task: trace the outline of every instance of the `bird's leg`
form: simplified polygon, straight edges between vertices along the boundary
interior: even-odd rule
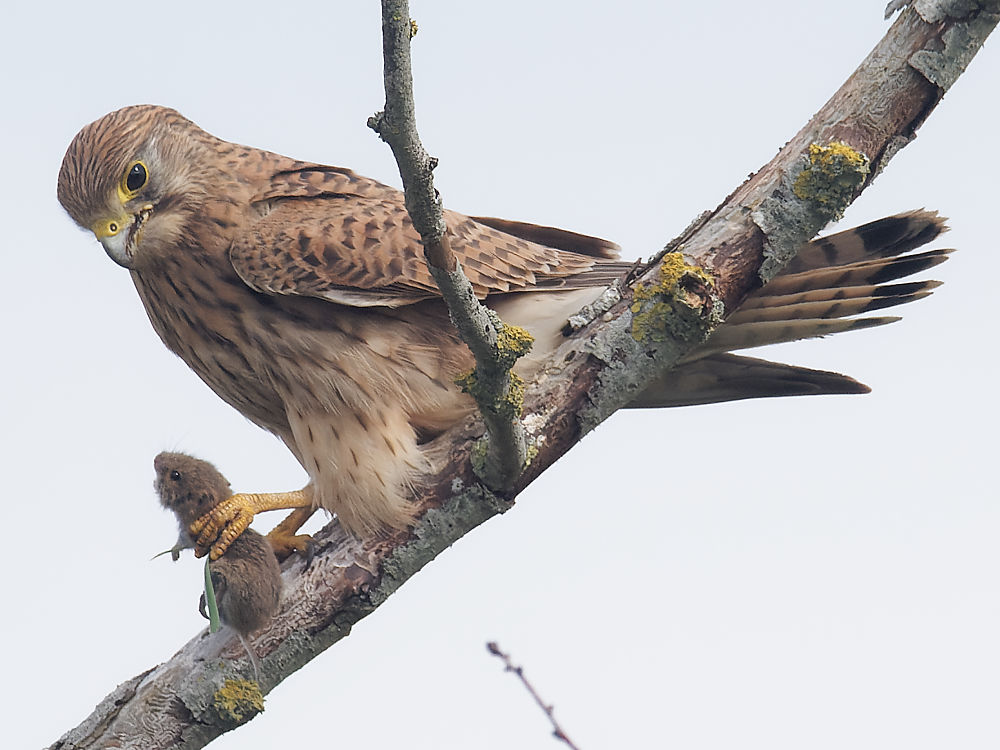
[[[267,538],[278,560],[282,561],[288,557],[294,552],[299,552],[306,560],[306,567],[311,562],[315,546],[315,543],[310,535],[296,533],[300,528],[313,515],[315,508],[311,506],[297,508],[267,534]]]
[[[238,493],[221,502],[190,525],[191,537],[196,538],[195,553],[198,558],[210,553],[211,560],[218,559],[241,533],[248,528],[255,514],[268,510],[312,508],[312,487],[308,486],[301,490],[277,493]]]

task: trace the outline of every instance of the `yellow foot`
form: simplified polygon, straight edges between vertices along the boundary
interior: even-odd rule
[[[299,508],[312,508],[311,487],[307,487],[301,490],[291,492],[258,494],[242,493],[236,494],[221,502],[208,512],[192,523],[189,530],[195,540],[195,555],[200,558],[209,553],[212,560],[218,559],[232,543],[250,524],[255,514],[268,510]]]
[[[267,538],[278,560],[283,561],[296,551],[305,558],[307,568],[311,561],[315,550],[315,542],[309,534],[296,534],[299,529],[312,515],[315,510],[311,507],[302,507],[295,510],[268,534]]]

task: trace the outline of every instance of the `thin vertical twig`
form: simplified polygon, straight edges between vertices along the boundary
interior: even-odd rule
[[[451,247],[440,196],[434,186],[432,173],[438,162],[423,148],[416,126],[410,47],[417,25],[409,18],[408,0],[382,0],[384,79],[386,98],[384,110],[369,118],[368,124],[392,149],[403,183],[406,208],[423,244],[428,267],[448,307],[450,315],[462,339],[472,352],[476,364],[475,371],[463,377],[461,385],[476,401],[486,427],[483,461],[474,464],[477,474],[491,490],[505,490],[511,487],[523,470],[527,459],[527,441],[521,420],[523,385],[512,369],[517,359],[529,350],[531,340],[527,333],[507,325],[491,310],[479,302]]]

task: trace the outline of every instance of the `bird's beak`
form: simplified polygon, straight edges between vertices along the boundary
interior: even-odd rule
[[[110,258],[119,265],[126,268],[131,268],[142,226],[151,214],[153,209],[152,204],[145,204],[135,214],[99,220],[92,225],[92,230]]]
[[[131,259],[129,256],[126,245],[126,239],[127,235],[125,231],[119,231],[118,233],[103,236],[97,235],[108,256],[119,265],[126,268],[130,267]]]

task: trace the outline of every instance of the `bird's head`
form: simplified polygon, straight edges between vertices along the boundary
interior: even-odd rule
[[[78,225],[93,232],[109,256],[122,267],[135,268],[146,251],[169,246],[184,233],[186,223],[204,192],[192,171],[192,166],[201,163],[200,152],[210,136],[174,110],[153,105],[140,105],[119,109],[84,127],[73,140],[64,156],[58,180],[57,195],[61,204]]]

